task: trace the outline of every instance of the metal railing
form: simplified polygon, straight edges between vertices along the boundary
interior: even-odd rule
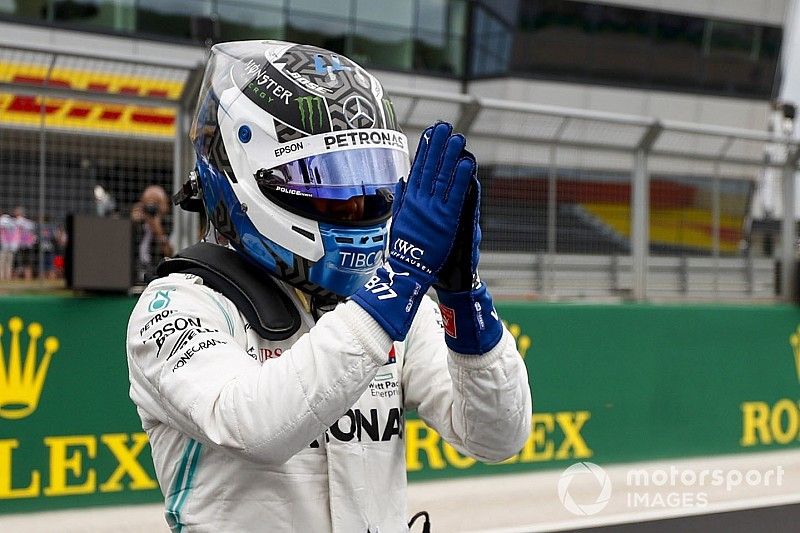
[[[647,298],[760,299],[774,297],[777,261],[794,271],[796,244],[793,201],[784,202],[778,254],[757,250],[750,207],[757,183],[769,173],[779,173],[783,198],[793,198],[799,151],[797,143],[766,132],[525,103],[477,96],[395,88],[392,92],[397,115],[411,138],[435,118],[453,122],[466,135],[491,187],[500,173],[515,175],[509,181],[519,194],[515,197],[513,191],[498,204],[484,199],[484,227],[507,210],[523,211],[506,229],[521,235],[516,252],[511,245],[484,259],[484,270],[495,279],[505,297],[551,298],[597,296],[642,300]],[[568,212],[583,212],[585,221],[574,221],[574,225],[595,223],[594,238],[615,240],[616,245],[599,246],[595,254],[570,233]],[[794,293],[793,275],[781,276],[780,295],[788,301]],[[690,232],[693,228],[706,236],[693,238],[664,235],[674,231]],[[526,187],[540,187],[526,202],[521,200]],[[673,285],[663,283],[664,271],[677,280]],[[521,276],[529,281],[509,284],[509,277]],[[518,229],[529,226],[529,234]],[[491,198],[493,190],[483,192]]]

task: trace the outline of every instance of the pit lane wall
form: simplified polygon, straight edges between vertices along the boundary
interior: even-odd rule
[[[527,365],[534,394],[533,431],[520,454],[499,465],[476,464],[445,443],[410,412],[405,427],[409,479],[420,480],[561,468],[583,459],[601,464],[673,457],[760,451],[797,446],[800,429],[800,309],[786,306],[577,305],[506,303],[496,306],[514,334]],[[159,501],[161,497],[155,479],[146,439],[128,395],[127,370],[124,352],[124,331],[134,300],[127,298],[40,297],[0,297],[0,497],[0,513]]]

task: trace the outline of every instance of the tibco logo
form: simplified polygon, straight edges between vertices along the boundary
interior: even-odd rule
[[[382,251],[369,252],[371,253],[339,251],[340,261],[340,266],[345,268],[358,269],[372,268],[382,260]]]

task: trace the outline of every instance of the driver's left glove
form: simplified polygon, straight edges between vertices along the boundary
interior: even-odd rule
[[[501,339],[503,332],[502,324],[493,305],[491,294],[478,276],[479,248],[481,239],[480,218],[480,184],[477,178],[477,167],[473,167],[470,184],[458,224],[455,240],[447,260],[438,274],[434,286],[436,290],[445,330],[445,340],[450,349],[461,354],[483,354],[491,350]]]

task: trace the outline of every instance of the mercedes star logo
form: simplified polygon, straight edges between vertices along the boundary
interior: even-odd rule
[[[366,128],[370,128],[376,123],[376,116],[374,108],[371,103],[361,96],[353,95],[346,99],[343,104],[343,108],[346,120],[349,126],[356,129]]]

